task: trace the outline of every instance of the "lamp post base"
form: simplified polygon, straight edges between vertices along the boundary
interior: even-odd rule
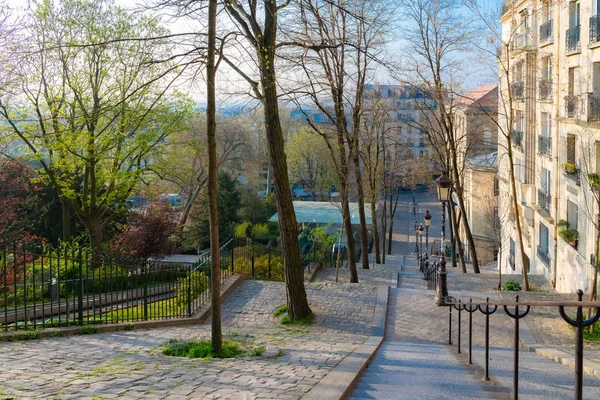
[[[443,306],[448,304],[448,300],[449,296],[448,294],[447,279],[447,273],[445,270],[439,272],[437,289],[436,292],[436,296],[435,301],[438,306]]]

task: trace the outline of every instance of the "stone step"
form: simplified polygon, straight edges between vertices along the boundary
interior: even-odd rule
[[[480,398],[484,399],[495,398],[495,393],[486,390],[479,379],[475,378],[467,368],[458,361],[448,346],[432,343],[400,342],[392,342],[386,341],[382,346],[361,378],[351,396],[356,398],[385,399],[441,399]]]

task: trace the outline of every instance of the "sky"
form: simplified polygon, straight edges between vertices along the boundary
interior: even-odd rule
[[[464,70],[460,72],[463,77],[463,90],[467,91],[479,86],[497,82],[495,67],[495,60],[492,64],[486,60],[478,60],[474,58],[466,63]],[[247,91],[247,84],[234,72],[227,69],[223,63],[217,76],[218,82],[218,94],[220,103],[238,103],[246,101],[246,96],[232,96],[232,92]],[[199,28],[197,22],[191,20],[179,19],[175,21],[164,19],[165,26],[173,33],[197,32]],[[205,92],[205,86],[201,79],[192,83],[188,81],[180,89],[186,92],[200,104],[204,104]],[[405,54],[409,45],[400,35],[396,35],[387,46],[388,53],[392,55]],[[385,84],[393,84],[397,81],[393,76],[400,75],[395,71],[391,73],[384,68],[378,67],[374,75],[373,82]],[[115,0],[116,4],[128,9],[137,9],[146,2],[150,2],[154,0]],[[479,6],[484,9],[498,11],[501,0],[476,0]],[[12,8],[20,8],[27,7],[29,0],[6,0]],[[395,62],[399,70],[403,69],[401,59],[396,59]],[[480,39],[483,43],[487,40],[483,31]],[[467,13],[465,9],[465,17]],[[403,21],[395,21],[403,23]]]

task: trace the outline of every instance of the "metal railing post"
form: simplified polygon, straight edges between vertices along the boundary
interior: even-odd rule
[[[507,306],[504,306],[504,309],[507,315],[515,320],[514,327],[514,355],[513,378],[513,396],[515,400],[518,400],[519,367],[519,323],[520,319],[524,317],[528,314],[530,310],[530,306],[528,306],[524,313],[519,313],[519,306],[517,305],[515,309],[514,313],[510,312]],[[516,302],[520,301],[518,294],[516,297]]]
[[[472,364],[472,318],[473,312],[475,312],[478,308],[478,306],[472,307],[472,299],[470,299],[469,302],[469,307],[467,310],[466,304],[464,310],[468,312],[469,312],[469,345],[468,360],[468,364]]]
[[[559,310],[560,314],[565,321],[576,328],[576,334],[575,341],[576,339],[575,370],[575,392],[574,396],[575,400],[582,400],[583,380],[583,330],[584,328],[593,324],[600,318],[600,308],[596,308],[596,315],[584,321],[582,306],[577,307],[577,312],[576,319],[574,320],[567,316],[564,310],[564,306],[559,306]],[[583,291],[580,289],[577,290],[578,300],[580,302],[582,301]]]
[[[192,298],[191,300],[192,294],[191,284],[192,276],[192,270],[191,266],[188,266],[188,275],[187,296],[188,302],[187,306],[188,316],[189,318],[192,314]],[[212,292],[212,287],[210,289]]]
[[[485,307],[485,312],[481,305],[478,306],[480,311],[486,316],[485,325],[485,371],[484,380],[490,380],[489,375],[489,315],[493,314],[497,310],[497,306],[495,304],[493,310],[492,310],[487,303]],[[490,297],[486,298],[486,302],[489,303],[489,298]]]
[[[81,248],[79,248],[78,260],[79,262],[79,278],[78,305],[78,317],[79,325],[83,325],[83,284],[84,286],[83,279],[83,264],[81,254]]]
[[[147,281],[148,265],[148,261],[144,261],[143,266],[143,277],[142,275],[143,281],[143,319],[146,320],[148,319],[148,288]]]

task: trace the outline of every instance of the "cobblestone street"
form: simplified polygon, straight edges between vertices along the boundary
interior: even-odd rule
[[[316,322],[311,326],[282,326],[273,316],[273,312],[286,301],[284,283],[252,281],[246,281],[228,297],[223,306],[223,328],[228,337],[267,347],[267,353],[263,357],[205,361],[162,356],[159,346],[171,339],[197,339],[210,337],[210,323],[196,326],[121,332],[17,342],[0,343],[2,378],[0,389],[0,398],[47,398],[192,399],[296,399],[313,386],[347,355],[365,341],[371,330],[377,290],[375,286],[320,283],[308,284],[307,289],[311,305],[316,314]]]

